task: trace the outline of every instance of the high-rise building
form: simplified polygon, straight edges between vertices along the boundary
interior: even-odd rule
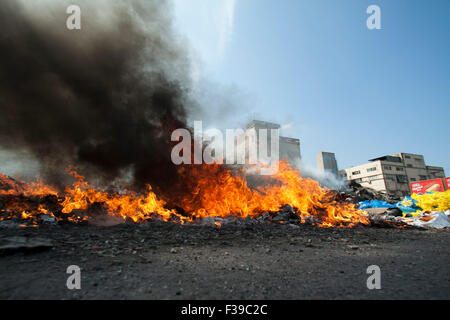
[[[300,140],[298,139],[280,136],[279,137],[279,160],[286,159],[293,167],[297,167],[301,158],[300,144]],[[260,129],[267,129],[267,147],[268,145],[270,150],[272,136],[271,135],[271,130],[273,129],[278,130],[282,127],[278,124],[264,121],[254,120],[247,125],[247,130],[255,129],[257,134],[257,144],[260,138],[258,133]]]
[[[337,176],[338,174],[338,167],[335,155],[334,153],[326,152],[321,152],[317,154],[317,162],[319,169],[323,172],[330,172]]]
[[[284,159],[288,160],[288,161],[293,167],[298,168],[301,157],[300,141],[299,139],[284,137],[280,136],[280,160]]]

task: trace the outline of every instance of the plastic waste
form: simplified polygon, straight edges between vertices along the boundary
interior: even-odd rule
[[[411,214],[413,215],[417,213],[419,211],[424,211],[419,207],[417,205],[417,201],[412,198],[408,196],[406,196],[402,201],[395,204],[395,207],[399,208],[404,214],[405,217],[407,214]]]
[[[450,189],[445,192],[437,192],[427,193],[423,195],[414,194],[410,197],[415,201],[416,206],[420,207],[422,210],[420,211],[440,211],[444,212],[450,209]]]
[[[436,212],[420,214],[418,217],[412,218],[402,218],[402,221],[410,225],[418,227],[430,228],[439,229],[450,227],[450,221],[448,215],[450,215],[450,210],[447,214],[440,211],[436,211]]]
[[[392,208],[395,206],[385,201],[375,200],[368,200],[359,203],[359,209],[364,210],[364,209],[375,208]]]

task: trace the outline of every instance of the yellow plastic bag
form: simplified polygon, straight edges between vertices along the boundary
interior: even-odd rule
[[[422,195],[414,194],[410,197],[417,201],[417,206],[423,209],[423,211],[440,211],[444,212],[450,209],[450,190],[443,192],[435,192],[427,194]]]

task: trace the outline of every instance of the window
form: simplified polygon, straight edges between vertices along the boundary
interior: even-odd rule
[[[355,179],[354,181],[357,183],[361,183],[362,181],[362,179]]]
[[[390,166],[384,166],[384,169],[387,170],[392,170],[392,167]]]
[[[413,159],[417,162],[422,162],[422,159],[418,158]]]
[[[414,167],[410,164],[407,164],[408,169],[409,168],[410,168]]]
[[[420,180],[426,180],[427,178],[427,176],[421,175],[419,177]]]
[[[395,181],[395,175],[386,175],[386,180],[390,180]]]
[[[399,171],[404,171],[404,168],[400,167],[397,167],[396,170]]]
[[[367,171],[368,173],[373,172],[378,170],[376,169],[378,168],[375,167],[367,169]]]
[[[406,183],[407,181],[407,180],[406,176],[402,175],[397,175],[397,182],[400,183]]]
[[[354,171],[356,172],[352,172],[352,175],[358,175],[362,172],[358,171]]]
[[[417,180],[414,178],[409,179],[413,182],[415,182]]]
[[[405,155],[406,160],[407,159],[411,159],[411,157],[407,155]]]
[[[390,162],[401,163],[402,161],[403,160],[399,157],[389,156],[385,156],[383,160]]]

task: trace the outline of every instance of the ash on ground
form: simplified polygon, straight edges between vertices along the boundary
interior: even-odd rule
[[[151,221],[141,224],[125,224],[109,227],[86,225],[65,225],[35,228],[2,229],[0,245],[9,245],[7,250],[0,250],[0,299],[360,299],[450,299],[450,280],[448,276],[450,233],[432,230],[361,227],[351,228],[324,228],[303,224],[292,226],[291,224],[227,223],[220,227],[197,224],[185,225]],[[369,290],[366,285],[368,276],[367,267],[378,264],[382,273],[382,290]],[[81,290],[70,290],[66,288],[67,267],[74,264],[81,268]]]

